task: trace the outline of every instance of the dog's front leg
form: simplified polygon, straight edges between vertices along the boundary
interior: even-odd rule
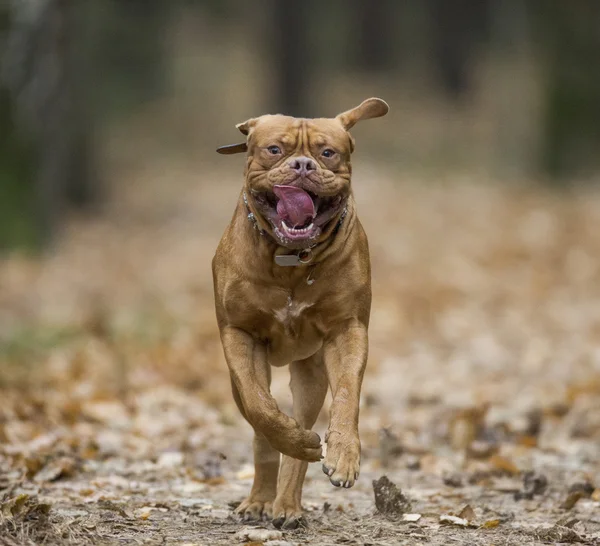
[[[280,411],[268,388],[268,382],[263,379],[268,376],[268,365],[265,345],[259,342],[246,332],[236,327],[224,327],[221,332],[223,348],[233,383],[237,389],[245,417],[257,432],[266,438],[272,447],[284,454],[298,459],[313,462],[321,459],[322,450],[319,436],[314,432],[304,429],[292,418]]]
[[[366,326],[356,319],[345,324],[330,336],[325,344],[325,364],[333,398],[330,410],[330,423],[325,439],[327,450],[323,470],[329,477],[332,484],[336,486],[352,487],[359,474],[361,448],[358,431],[360,391],[368,354],[368,336]]]

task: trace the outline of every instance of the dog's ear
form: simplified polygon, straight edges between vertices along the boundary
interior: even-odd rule
[[[389,105],[384,100],[377,98],[369,98],[364,101],[358,106],[342,113],[335,117],[340,121],[345,130],[349,130],[359,121],[383,116],[389,112]]]
[[[216,149],[216,151],[221,154],[228,155],[247,152],[248,147],[246,142],[241,143],[222,146]]]
[[[248,149],[247,142],[235,144],[218,147],[216,151],[221,154],[229,155],[234,154],[247,152]],[[244,135],[248,136],[250,132],[258,121],[254,118],[250,118],[244,122],[236,125],[236,128]]]
[[[237,124],[236,127],[241,133],[247,136],[248,136],[250,132],[254,127],[256,125],[257,119],[255,118],[251,118],[242,123]]]

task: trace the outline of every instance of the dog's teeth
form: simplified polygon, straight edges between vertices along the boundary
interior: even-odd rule
[[[282,221],[282,226],[284,230],[285,231],[290,234],[299,235],[308,233],[313,227],[314,225],[312,222],[308,227],[304,228],[301,228],[291,227],[284,221]]]

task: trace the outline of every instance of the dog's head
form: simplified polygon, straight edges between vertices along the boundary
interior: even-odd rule
[[[328,237],[334,229],[350,194],[351,164],[350,157],[354,147],[354,140],[348,132],[358,121],[383,116],[388,112],[389,108],[386,102],[377,98],[371,98],[334,118],[302,119],[279,115],[265,115],[250,119],[236,126],[247,138],[246,142],[219,148],[218,153],[229,154],[247,152],[247,162],[245,172],[245,188],[247,197],[261,228],[269,233],[280,244],[292,249],[306,248]]]

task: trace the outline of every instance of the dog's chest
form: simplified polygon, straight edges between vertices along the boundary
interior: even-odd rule
[[[290,362],[307,358],[319,350],[322,344],[322,337],[319,332],[318,323],[318,308],[316,301],[303,297],[294,297],[293,293],[286,297],[284,301],[279,301],[273,305],[271,313],[271,325],[269,333],[268,358],[271,365],[277,366],[286,365]]]
[[[288,295],[286,303],[282,306],[273,308],[273,315],[276,321],[282,325],[287,330],[291,329],[294,322],[301,318],[303,314],[306,315],[305,311],[314,305],[314,303],[307,300],[294,299],[292,295]]]

